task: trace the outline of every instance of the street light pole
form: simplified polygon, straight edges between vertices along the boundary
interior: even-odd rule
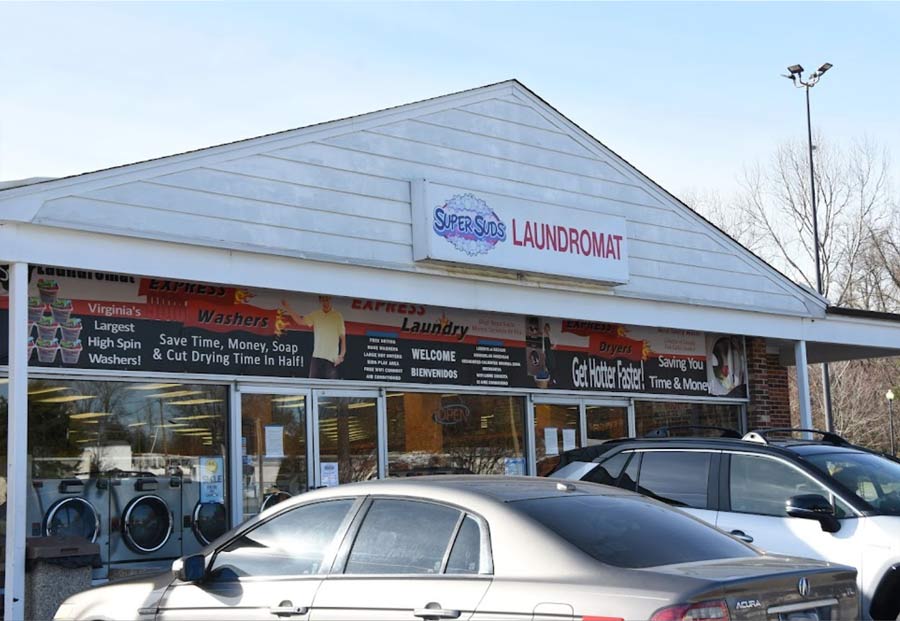
[[[824,290],[820,258],[820,252],[817,211],[817,197],[815,185],[814,160],[813,153],[814,148],[811,130],[810,90],[832,66],[830,63],[825,63],[805,81],[802,79],[803,67],[799,65],[788,66],[789,75],[783,76],[792,80],[795,87],[805,89],[808,138],[808,146],[811,198],[812,225],[814,241],[814,253],[816,284],[816,290],[820,295],[824,294]],[[822,368],[823,400],[826,431],[834,432],[832,409],[830,374],[828,364],[824,361]]]
[[[894,394],[892,390],[889,390],[886,394],[886,398],[888,402],[889,408],[889,423],[890,445],[891,455],[896,457],[895,445],[895,441],[893,424],[893,420],[892,403],[894,398]]]

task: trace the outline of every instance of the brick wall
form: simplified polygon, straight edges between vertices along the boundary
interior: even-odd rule
[[[747,337],[746,341],[750,402],[748,406],[748,424],[750,429],[765,427],[791,427],[790,394],[787,368],[780,364],[778,354],[767,352],[765,339]]]

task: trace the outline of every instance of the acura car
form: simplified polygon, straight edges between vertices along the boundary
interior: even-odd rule
[[[655,621],[851,619],[859,614],[855,570],[826,562],[767,555],[663,503],[611,487],[534,478],[443,475],[366,482],[313,491],[274,506],[214,542],[201,553],[178,560],[169,573],[111,584],[72,596],[60,606],[56,620],[287,619],[297,621],[510,620],[529,621],[650,619]]]

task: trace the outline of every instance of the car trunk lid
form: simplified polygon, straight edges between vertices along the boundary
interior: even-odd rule
[[[856,618],[859,614],[856,580],[856,570],[848,567],[786,557],[766,556],[752,559],[692,563],[653,568],[653,571],[703,580],[712,582],[707,586],[689,595],[690,603],[722,600],[727,603],[730,619],[734,621],[824,621],[833,619]]]

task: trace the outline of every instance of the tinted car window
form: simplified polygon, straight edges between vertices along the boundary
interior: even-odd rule
[[[707,508],[707,500],[710,462],[712,454],[705,452],[692,452],[664,451],[662,452],[644,452],[641,466],[638,491],[644,494],[674,505],[698,508]]]
[[[401,500],[375,500],[367,513],[351,550],[345,571],[349,574],[431,574],[440,572],[443,558],[460,515],[459,511],[451,508],[429,503]]]
[[[351,499],[317,503],[300,507],[283,513],[244,533],[218,552],[212,566],[214,578],[220,580],[229,580],[244,576],[285,576],[315,574],[320,572],[325,555],[353,504]]]
[[[582,480],[607,485],[615,485],[631,453],[619,453],[602,462],[581,478]]]
[[[757,556],[756,552],[702,522],[650,500],[636,497],[580,496],[567,496],[511,502],[513,508],[526,514],[598,561],[618,567],[639,568],[698,561]]]
[[[476,521],[472,518],[467,516],[464,521],[451,551],[446,570],[446,574],[478,574],[480,567],[480,556],[481,550],[480,529]]]
[[[867,453],[846,453],[809,454],[806,459],[826,474],[834,478],[858,497],[866,502],[878,512],[885,515],[900,515],[900,464],[880,456]]]
[[[783,462],[764,457],[736,454],[731,456],[730,477],[730,499],[732,511],[782,517],[786,517],[785,506],[787,499],[802,494],[818,494],[830,499],[832,494],[826,488],[799,470]],[[837,517],[847,516],[847,509],[841,503],[836,510]]]

